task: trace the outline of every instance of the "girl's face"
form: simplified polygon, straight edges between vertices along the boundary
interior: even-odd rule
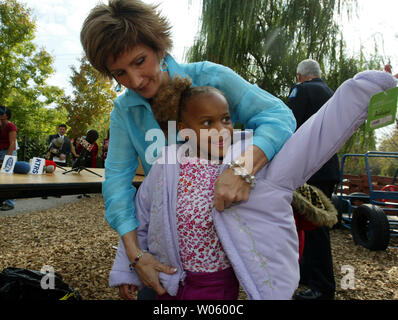
[[[115,60],[111,57],[108,58],[107,67],[109,71],[118,83],[147,99],[152,98],[157,92],[161,84],[168,82],[168,72],[162,72],[160,68],[161,59],[161,55],[148,46],[140,44],[135,46],[131,49],[127,50],[123,53]]]
[[[179,131],[190,128],[196,137],[189,136],[189,139],[196,139],[198,155],[202,158],[214,160],[218,160],[225,155],[231,143],[233,131],[233,127],[230,116],[228,103],[223,95],[216,91],[210,91],[210,92],[191,97],[186,103],[185,109],[182,114],[182,120],[178,125]]]

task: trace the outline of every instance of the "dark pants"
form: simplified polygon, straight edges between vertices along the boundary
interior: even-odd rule
[[[304,249],[300,265],[300,274],[301,278],[300,282],[312,289],[320,290],[324,294],[333,298],[335,293],[335,283],[332,257],[330,241],[329,228],[327,227],[321,227],[307,232],[305,232],[305,238]],[[323,191],[327,197],[331,198],[334,188],[334,183],[326,182],[322,183],[310,183],[313,185]]]
[[[239,293],[239,283],[232,268],[229,268],[225,270],[214,272],[192,272],[186,271],[187,275],[184,282],[184,285],[180,285],[176,296],[172,296],[167,293],[158,297],[158,300],[237,300]]]
[[[151,288],[147,287],[143,287],[142,289],[138,291],[137,300],[157,300],[157,296],[158,298],[156,291],[155,291]]]

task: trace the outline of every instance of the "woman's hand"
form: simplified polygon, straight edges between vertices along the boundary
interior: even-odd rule
[[[163,264],[158,261],[154,256],[147,252],[143,254],[143,255],[137,263],[134,269],[142,282],[146,286],[151,288],[156,291],[158,295],[166,294],[166,291],[160,283],[159,278],[159,271],[170,275],[176,273],[177,269]]]
[[[177,270],[177,269],[163,264],[158,261],[154,256],[147,252],[145,252],[141,257],[136,264],[134,269],[144,285],[151,288],[156,291],[158,295],[163,295],[161,294],[167,293],[160,283],[159,278],[159,272],[163,272],[167,274],[174,274]],[[130,261],[132,263],[141,252],[137,236],[136,229],[123,235],[122,238],[126,251],[126,253]]]
[[[250,185],[243,180],[241,176],[237,175],[233,169],[226,169],[215,182],[215,188],[214,205],[218,211],[222,211],[226,208],[230,207],[234,203],[248,200],[250,191]]]
[[[122,299],[127,300],[136,300],[136,298],[135,294],[136,288],[134,285],[128,284],[124,284],[119,286],[119,295]]]
[[[251,187],[241,176],[236,174],[234,170],[229,168],[225,170],[215,182],[214,199],[214,205],[218,211],[222,211],[226,208],[230,207],[233,203],[247,201],[249,197]],[[252,175],[253,175],[265,165],[268,161],[268,159],[262,150],[256,146],[251,146],[236,160],[244,164],[245,169]]]

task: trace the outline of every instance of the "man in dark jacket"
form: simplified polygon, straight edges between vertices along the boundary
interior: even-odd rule
[[[54,135],[50,135],[48,141],[49,145],[49,149],[48,156],[49,160],[53,160],[57,165],[62,166],[67,166],[68,157],[71,151],[71,143],[69,139],[65,135],[67,128],[66,124],[60,124],[58,127],[58,133]]]
[[[335,283],[330,242],[329,229],[326,227],[322,227],[309,231],[305,231],[305,240],[303,256],[300,264],[301,282],[309,288],[297,293],[295,298],[300,300],[321,299],[334,299],[335,289]],[[318,62],[311,59],[301,61],[297,68],[298,84],[291,89],[287,104],[292,110],[296,119],[298,128],[324,105],[331,97],[335,93],[321,80],[321,70]],[[339,161],[336,153],[325,165],[310,178],[307,183],[320,189],[330,199],[335,185],[339,179]]]

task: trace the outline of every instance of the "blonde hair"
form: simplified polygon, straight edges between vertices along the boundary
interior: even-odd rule
[[[84,22],[81,30],[80,37],[82,46],[89,61],[100,73],[107,77],[112,78],[112,77],[106,66],[107,61],[111,56],[115,60],[125,51],[132,48],[138,44],[142,44],[150,47],[156,52],[167,52],[172,48],[171,31],[171,27],[167,19],[159,14],[156,10],[157,6],[146,4],[139,0],[110,0],[108,4],[100,4],[93,8]]]

